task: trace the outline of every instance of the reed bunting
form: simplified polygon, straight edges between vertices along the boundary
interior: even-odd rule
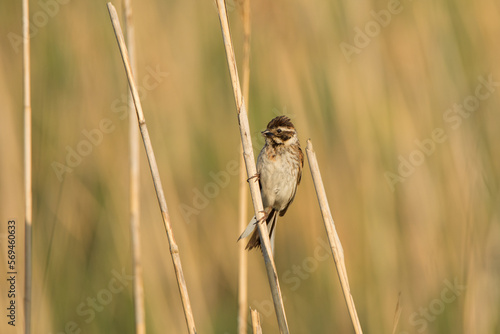
[[[274,253],[274,247],[275,232],[278,215],[283,216],[292,202],[295,196],[298,184],[300,183],[304,159],[297,134],[294,126],[289,118],[285,116],[278,116],[269,122],[266,130],[262,131],[262,134],[265,138],[265,144],[258,157],[257,164],[257,175],[249,179],[255,178],[259,181],[264,210],[264,215],[268,228],[273,253]],[[249,236],[253,232],[247,244],[246,249],[250,250],[261,246],[256,217],[253,217],[249,224],[238,240]]]

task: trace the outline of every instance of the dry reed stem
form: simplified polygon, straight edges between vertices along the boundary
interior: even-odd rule
[[[248,253],[245,249],[245,244],[240,241],[238,249],[239,253],[238,296],[238,334],[247,334],[248,306]],[[250,56],[250,37],[251,33],[250,16],[250,0],[244,0],[242,13],[244,29],[243,58],[243,94],[246,105],[244,105],[248,111],[250,68],[249,64]],[[239,173],[240,177],[239,188],[239,230],[243,231],[247,224],[248,206],[247,208],[248,195],[246,181],[246,175],[245,162],[243,156],[243,148],[240,146],[240,168]]]
[[[250,6],[250,0],[243,0],[243,19],[244,33],[243,56],[243,83],[242,87],[243,91],[243,95],[246,103],[246,108],[248,112],[249,89],[250,71],[250,41],[251,35]]]
[[[251,309],[251,316],[252,324],[253,334],[262,334],[262,330],[261,326],[260,315],[258,311],[254,309]]]
[[[186,321],[189,333],[193,334],[196,333],[195,324],[186,284],[183,273],[179,250],[174,238],[167,206],[162,185],[156,160],[147,127],[138,93],[137,87],[133,78],[128,52],[125,44],[123,35],[116,10],[112,4],[108,1],[107,5],[115,34],[121,54],[135,107],[139,125],[146,152],[162,216],[166,232],[170,247],[170,251],[175,271]]]
[[[239,241],[238,245],[239,259],[238,282],[238,334],[247,334],[248,309],[248,253],[245,249],[245,243]],[[248,197],[245,166],[243,156],[243,152],[241,152],[240,163],[239,199],[239,230],[243,231],[246,225],[248,210],[247,203]]]
[[[347,273],[345,265],[343,250],[340,240],[336,231],[334,221],[331,213],[316,157],[311,140],[308,140],[306,150],[310,169],[312,176],[324,222],[336,267],[349,313],[354,329],[357,334],[361,334],[362,331],[354,303],[350,290]]]
[[[229,25],[224,0],[217,0],[217,5],[226,54],[237,110],[242,144],[247,172],[248,178],[257,174],[251,139],[250,131],[246,108],[240,85],[235,57],[229,29]],[[270,243],[267,226],[264,222],[257,225],[261,241],[262,251],[265,263],[279,328],[281,333],[289,333],[282,296]],[[264,216],[263,209],[263,205],[260,190],[258,183],[250,180],[249,184],[255,215],[259,221]]]
[[[31,329],[31,300],[32,278],[32,164],[32,140],[31,117],[31,91],[30,87],[31,83],[30,72],[30,47],[29,24],[29,0],[23,0],[22,5],[23,43],[23,89],[24,111],[24,166],[25,220],[25,294],[24,298],[25,326],[25,333],[29,334]]]
[[[401,304],[401,292],[399,292],[398,297],[395,313],[393,324],[393,329],[392,334],[396,334],[396,333],[401,315],[402,311]]]
[[[133,100],[129,92],[128,102],[129,116],[129,157],[130,173],[129,177],[130,191],[129,197],[130,207],[130,221],[131,243],[133,270],[134,316],[135,314],[135,334],[146,334],[144,293],[143,273],[141,257],[140,228],[140,198],[139,194],[140,188],[139,131]],[[125,22],[126,40],[126,44],[129,52],[132,74],[135,77],[137,73],[136,64],[135,31],[132,18],[132,7],[131,0],[124,0],[123,6]]]

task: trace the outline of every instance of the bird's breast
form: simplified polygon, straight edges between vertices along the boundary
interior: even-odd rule
[[[270,155],[260,154],[258,161],[258,168],[260,175],[261,188],[264,207],[273,207],[274,209],[281,210],[285,208],[292,197],[295,191],[297,184],[297,175],[299,171],[299,166],[296,160],[287,154],[275,155],[274,156]]]

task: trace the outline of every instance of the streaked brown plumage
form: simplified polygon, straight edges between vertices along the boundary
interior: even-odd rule
[[[274,253],[274,239],[276,226],[278,215],[283,216],[292,202],[295,196],[297,187],[301,180],[304,156],[302,152],[295,128],[289,118],[285,116],[279,116],[269,122],[266,130],[262,132],[266,142],[258,157],[257,164],[257,176],[259,181],[265,213],[265,217],[269,232],[272,247]],[[246,237],[253,232],[246,247],[249,250],[261,246],[258,230],[255,225],[257,222],[254,216],[249,224],[238,240]]]

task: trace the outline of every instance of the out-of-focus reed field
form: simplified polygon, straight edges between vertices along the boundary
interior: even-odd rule
[[[263,144],[260,132],[271,118],[284,113],[292,118],[304,147],[309,137],[314,143],[339,236],[343,244],[353,298],[365,333],[392,333],[398,299],[401,313],[396,333],[500,334],[500,4],[496,0],[320,1],[300,0],[272,1],[252,0],[252,24],[249,114],[256,154]],[[128,131],[125,74],[104,1],[43,1],[31,3],[31,37],[33,132],[33,333],[119,333],[134,333],[128,198]],[[239,136],[236,113],[215,4],[210,1],[133,1],[138,63],[138,78],[145,115],[157,158],[199,333],[237,333],[237,225]],[[291,333],[351,333],[352,328],[329,249],[307,162],[301,184],[288,214],[279,220],[275,256]],[[0,2],[0,88],[1,110],[0,151],[1,272],[6,272],[7,219],[17,219],[19,272],[18,291],[22,298],[23,269],[22,84],[21,1]],[[144,151],[141,145],[141,215],[147,325],[148,333],[185,333],[186,327],[165,232]],[[264,333],[278,331],[262,256],[257,250],[249,253],[249,304],[261,312]],[[242,55],[242,21],[238,2],[226,1],[237,57]],[[22,309],[15,329],[5,323],[6,284],[2,275],[2,333],[22,333]]]

